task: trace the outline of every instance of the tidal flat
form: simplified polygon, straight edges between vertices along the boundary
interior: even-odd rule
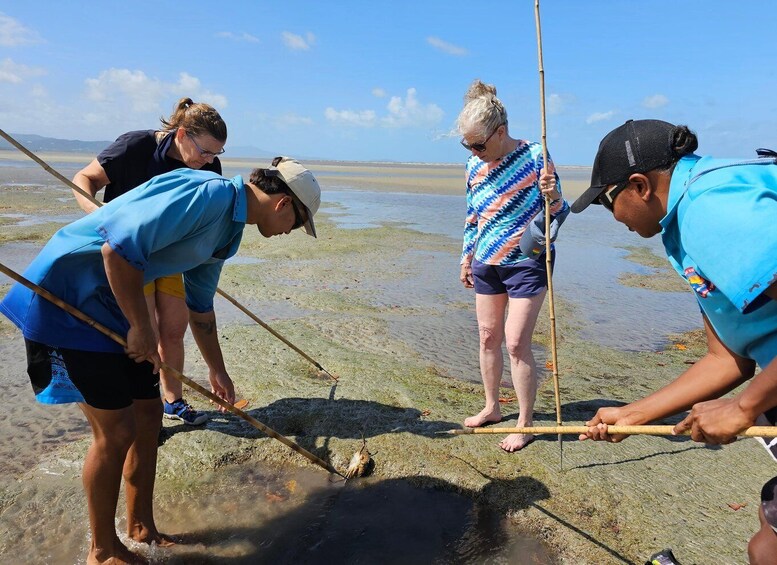
[[[312,365],[217,295],[215,305],[226,364],[249,414],[343,471],[364,438],[376,464],[372,476],[342,484],[291,450],[232,415],[222,415],[192,391],[185,396],[197,409],[211,411],[212,421],[198,429],[165,421],[158,467],[156,515],[159,527],[183,540],[174,550],[153,549],[145,553],[157,563],[243,563],[272,558],[277,562],[338,555],[342,562],[432,562],[643,563],[651,553],[670,546],[682,563],[745,563],[747,539],[758,529],[758,492],[774,472],[773,462],[755,440],[740,440],[726,447],[709,448],[685,438],[636,436],[616,445],[577,441],[576,436],[563,436],[563,465],[557,436],[544,436],[519,454],[506,454],[496,447],[501,435],[453,436],[442,434],[482,408],[482,386],[479,382],[474,298],[458,284],[458,240],[389,223],[367,228],[343,228],[337,220],[342,207],[326,204],[317,217],[318,241],[299,233],[266,241],[249,226],[238,258],[225,266],[219,286],[340,379],[336,385],[320,375]],[[54,556],[76,561],[86,555],[88,524],[80,477],[81,462],[90,439],[76,407],[36,407],[24,373],[24,344],[14,327],[4,319],[0,325],[0,380],[9,392],[0,428],[6,435],[4,477],[0,482],[0,556],[34,555],[33,562],[55,562]],[[657,326],[657,348],[610,346],[591,338],[598,329],[587,313],[597,305],[559,291],[555,303],[562,416],[565,424],[583,424],[602,406],[631,402],[666,384],[704,354],[704,341],[698,330],[673,336]],[[36,182],[48,188],[27,199],[0,185],[3,214],[36,214],[37,202],[43,215],[78,212],[41,172]],[[551,360],[548,312],[543,308],[533,346],[542,378],[534,418],[536,425],[556,424],[554,393],[547,364]],[[48,223],[25,227],[6,220],[1,225],[0,260],[19,264],[56,229]],[[323,188],[400,192],[420,167],[401,167],[404,181],[353,187],[348,164],[331,164],[331,176],[321,175]],[[207,387],[207,369],[189,338],[185,374]],[[389,175],[385,165],[354,164],[358,178]],[[428,177],[461,179],[461,169],[429,167]],[[503,403],[504,427],[516,421],[517,403]],[[400,527],[417,514],[423,522],[411,522],[420,542]],[[307,552],[293,553],[287,539],[294,538]],[[444,502],[423,498],[430,492],[452,497]],[[453,515],[467,516],[467,525],[446,522]],[[505,377],[504,399],[515,396]],[[353,553],[335,554],[335,547],[351,548]],[[631,317],[622,324],[639,325],[643,321]],[[125,526],[120,502],[119,531]],[[414,553],[402,554],[404,540]],[[436,181],[429,192],[445,190]]]

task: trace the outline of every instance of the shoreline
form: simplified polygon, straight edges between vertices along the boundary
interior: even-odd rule
[[[438,163],[432,164],[410,163],[329,161],[306,161],[306,165],[315,174],[323,188],[379,190],[385,192],[396,192],[459,195],[464,195],[464,160],[459,164]],[[564,197],[570,201],[580,195],[588,186],[587,179],[590,175],[590,168],[579,166],[566,166],[558,165]],[[269,165],[269,158],[226,158],[221,159],[225,175],[248,174],[253,167]],[[95,156],[82,153],[52,152],[39,152],[38,156],[45,162],[67,164],[79,168],[89,163]],[[18,150],[0,150],[0,167],[6,162],[28,161],[31,168],[40,166]]]

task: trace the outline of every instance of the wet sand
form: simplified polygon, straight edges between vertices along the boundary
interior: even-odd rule
[[[521,556],[533,555],[542,563],[642,563],[652,552],[671,546],[682,563],[746,562],[746,542],[757,527],[757,497],[761,485],[774,474],[773,463],[753,439],[712,450],[683,438],[633,437],[616,446],[564,439],[562,471],[556,437],[544,436],[520,454],[504,454],[496,445],[501,436],[449,436],[436,433],[456,427],[482,407],[482,388],[477,382],[477,340],[471,296],[458,289],[454,272],[448,286],[429,274],[428,265],[457,265],[458,243],[445,236],[424,234],[392,224],[370,229],[342,229],[324,213],[318,218],[319,242],[299,234],[267,241],[248,229],[239,255],[248,259],[226,265],[219,286],[245,304],[341,379],[335,389],[301,358],[219,298],[216,304],[225,358],[240,395],[250,400],[249,413],[342,470],[365,436],[377,466],[371,479],[349,483],[348,488],[378,492],[362,496],[328,483],[324,471],[234,417],[217,415],[205,428],[190,429],[167,422],[159,462],[157,518],[161,527],[189,541],[170,553],[158,549],[151,557],[161,562],[245,562],[273,555],[315,560],[313,553],[272,553],[277,531],[313,544],[299,531],[300,523],[334,505],[344,510],[313,527],[325,531],[331,521],[352,521],[334,537],[338,546],[360,547],[369,560],[381,562],[380,542],[359,546],[360,533],[372,540],[371,509],[394,497],[405,503],[383,515],[384,523],[401,522],[415,511],[409,501],[420,500],[410,487],[464,496],[442,502],[438,513],[424,514],[427,521],[488,508],[505,517],[506,523],[483,519],[491,535],[477,538],[478,526],[449,525],[452,530],[477,539],[469,548],[485,543],[510,547],[503,554],[438,553],[465,562],[524,562]],[[85,552],[87,528],[79,465],[88,443],[72,407],[55,408],[58,420],[41,424],[54,410],[35,410],[23,372],[21,340],[6,319],[2,319],[1,382],[13,386],[13,410],[1,429],[24,423],[35,430],[18,434],[13,447],[19,456],[0,486],[0,556],[25,554],[82,556]],[[703,353],[699,334],[671,337],[665,350],[624,351],[584,339],[579,306],[557,295],[556,304],[563,420],[570,424],[585,422],[600,406],[634,400],[670,381]],[[553,390],[545,369],[534,417],[538,425],[555,423]],[[542,311],[534,346],[540,368],[549,360],[547,311]],[[206,369],[195,347],[188,343],[186,374],[206,385]],[[30,243],[38,246],[55,226],[39,224],[24,228]],[[22,209],[33,201],[57,208],[37,192],[13,203]],[[523,548],[515,532],[543,541],[542,546]],[[453,182],[460,173],[449,167],[433,173]],[[506,425],[515,422],[517,406],[505,404]],[[0,235],[13,242],[14,224],[2,224]],[[211,408],[193,394],[186,395],[199,410]],[[344,181],[321,176],[325,188]],[[411,171],[393,186],[411,185]],[[372,168],[359,163],[359,179]],[[432,290],[406,291],[433,282]],[[200,511],[190,520],[185,513],[192,508]]]

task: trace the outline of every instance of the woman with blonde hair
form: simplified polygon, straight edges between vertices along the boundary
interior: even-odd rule
[[[532,335],[547,287],[543,224],[545,196],[549,196],[551,216],[554,220],[552,234],[568,213],[570,207],[562,198],[559,181],[552,162],[545,168],[542,148],[539,144],[513,138],[509,135],[507,113],[503,104],[496,96],[496,88],[475,79],[465,96],[465,105],[458,118],[458,128],[463,138],[460,143],[472,153],[466,164],[467,217],[465,223],[460,279],[466,288],[474,288],[480,339],[480,368],[485,390],[485,407],[477,414],[465,419],[464,426],[477,427],[502,420],[499,402],[499,391],[504,365],[502,344],[506,343],[512,379],[519,405],[518,427],[531,426],[537,387],[536,365],[531,349]],[[534,440],[533,435],[511,434],[500,442],[500,447],[507,452],[520,451]]]
[[[104,202],[109,202],[157,175],[181,168],[200,169],[222,174],[221,164],[217,156],[223,153],[227,137],[227,126],[213,106],[203,103],[195,103],[189,98],[181,98],[169,119],[161,118],[161,128],[157,130],[143,130],[126,132],[98,155],[93,161],[74,176],[73,182],[82,189],[93,196],[105,187]],[[178,274],[155,280],[144,288],[148,308],[159,338],[159,353],[162,361],[177,370],[183,371],[184,359],[184,337],[189,320],[189,312],[185,302],[182,276]],[[180,420],[189,425],[203,424],[208,418],[206,414],[193,410],[182,397],[182,384],[162,369],[160,378],[164,403],[164,417]],[[214,389],[232,384],[223,367],[209,367],[209,378]],[[81,194],[73,191],[79,206],[89,214],[98,207]]]

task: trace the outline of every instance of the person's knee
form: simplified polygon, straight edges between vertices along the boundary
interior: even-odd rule
[[[109,427],[104,429],[104,433],[94,435],[95,444],[101,453],[108,454],[118,457],[124,457],[135,440],[137,432],[137,428],[131,420],[126,420],[122,424]]]
[[[492,328],[483,325],[479,326],[480,344],[482,349],[491,350],[501,348],[502,336],[498,331]]]
[[[529,363],[533,360],[533,357],[531,349],[531,337],[529,337],[524,339],[520,338],[514,340],[512,339],[507,339],[506,348],[509,355],[513,360]]]
[[[177,344],[182,344],[188,325],[187,319],[178,317],[170,319],[171,318],[161,317],[158,322],[159,339],[162,346],[173,346]]]

